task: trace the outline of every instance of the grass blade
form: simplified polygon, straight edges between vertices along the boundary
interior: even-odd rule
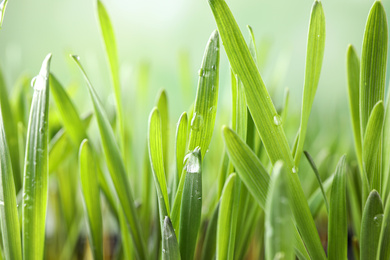
[[[386,104],[384,121],[383,126],[383,141],[382,162],[382,196],[384,202],[387,203],[387,199],[390,192],[389,178],[390,172],[390,159],[389,161],[390,155],[390,101],[389,103],[390,92],[388,92],[388,94]]]
[[[79,62],[78,56],[71,56],[76,63],[83,75],[87,83],[88,89],[93,103],[95,114],[98,124],[102,145],[108,169],[111,175],[112,180],[122,208],[129,224],[137,256],[141,259],[145,259],[147,255],[145,242],[142,235],[140,223],[135,207],[129,181],[128,181],[124,163],[121,157],[119,149],[115,141],[115,137],[112,129],[98,97],[89,80],[84,70]]]
[[[178,183],[181,177],[182,172],[184,163],[183,163],[185,155],[187,145],[188,129],[188,120],[187,113],[183,112],[179,119],[178,124],[177,122],[176,139],[176,145],[175,143],[176,148],[175,153],[176,151],[176,169],[175,184],[175,188],[177,188]]]
[[[313,193],[308,200],[310,211],[314,219],[315,219],[324,202],[324,194],[320,187],[319,186]],[[333,181],[334,175],[332,175],[327,179],[325,180],[323,184],[323,188],[325,192],[325,194],[329,194],[329,191],[332,185],[331,185]]]
[[[201,150],[198,147],[186,156],[186,163],[185,170],[186,172],[181,204],[180,218],[179,241],[181,256],[184,259],[190,260],[194,258],[194,254],[200,225],[202,204],[202,177]]]
[[[295,155],[295,165],[299,165],[300,160],[302,153],[310,114],[316,91],[318,86],[325,46],[325,18],[321,1],[315,0],[312,8],[309,29],[307,47],[306,61],[305,78],[302,105],[299,138],[297,148]]]
[[[81,182],[85,207],[87,214],[87,220],[90,238],[90,243],[94,259],[103,259],[103,242],[102,217],[100,203],[100,195],[98,183],[98,179],[97,170],[90,146],[87,139],[85,139],[80,146],[79,159]]]
[[[201,257],[202,260],[211,260],[215,258],[216,250],[217,232],[217,228],[219,213],[220,203],[218,203],[215,208],[208,224],[206,233],[203,245]]]
[[[381,199],[379,193],[374,189],[370,194],[367,200],[363,213],[361,228],[360,245],[360,260],[371,259],[376,259],[377,251],[381,229],[382,224],[383,212],[383,208]]]
[[[294,259],[293,243],[292,242],[294,233],[294,226],[292,223],[292,216],[289,204],[288,193],[288,187],[286,175],[288,174],[287,170],[284,167],[282,162],[277,162],[274,167],[267,198],[266,205],[266,218],[265,222],[266,232],[265,236],[266,254],[266,260],[281,259]]]
[[[40,71],[34,83],[34,93],[31,106],[29,123],[27,137],[26,152],[24,174],[22,218],[23,259],[27,260],[32,259],[43,259],[44,253],[45,227],[48,192],[48,135],[49,91],[49,73],[51,54],[48,54],[44,60]]]
[[[4,18],[4,16],[6,8],[8,1],[9,0],[3,0],[0,4],[0,29],[1,29]]]
[[[168,157],[169,153],[168,154],[169,148],[169,119],[168,104],[167,95],[165,90],[161,90],[159,94],[157,100],[157,107],[160,113],[161,123],[162,143],[165,172],[168,174],[169,156]]]
[[[219,80],[219,36],[218,31],[214,31],[211,35],[206,47],[201,67],[199,71],[199,80],[193,116],[191,120],[191,126],[189,144],[189,150],[191,151],[198,147],[199,147],[202,153],[202,158],[203,158],[209,146],[213,132],[216,117],[218,96]]]
[[[382,225],[380,235],[378,249],[377,255],[377,259],[389,259],[390,257],[390,203],[386,201],[386,205],[384,213]],[[376,217],[380,219],[380,215]]]
[[[345,160],[345,156],[342,156],[336,168],[335,175],[332,185],[330,199],[331,203],[330,204],[329,218],[328,231],[328,260],[339,259],[347,259],[347,249],[348,233],[347,216],[346,193],[346,177]]]
[[[181,260],[179,246],[176,237],[176,235],[171,222],[168,216],[166,216],[164,220],[163,236],[163,246],[162,259],[165,260]]]

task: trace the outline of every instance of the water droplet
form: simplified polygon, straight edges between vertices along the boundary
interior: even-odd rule
[[[283,252],[277,252],[274,257],[274,260],[280,260],[285,259],[285,253]]]
[[[293,174],[294,173],[297,173],[298,171],[298,169],[295,165],[292,169]]]
[[[77,55],[72,56],[78,61],[80,61],[80,57]]]
[[[201,67],[198,72],[198,75],[201,77],[205,76],[204,75],[204,71]]]
[[[198,197],[198,200],[201,200],[202,198],[203,197]]]
[[[31,82],[31,87],[35,88],[33,89],[39,91],[44,89],[46,85],[46,82],[47,78],[41,75],[38,75],[32,79]]]
[[[274,123],[276,126],[280,126],[282,123],[281,117],[277,114],[278,115],[275,115],[273,119]]]
[[[201,115],[197,115],[195,112],[191,121],[191,129],[195,131],[199,131],[201,128],[203,124],[203,117]]]
[[[36,81],[37,77],[33,77],[30,84],[31,84],[31,88],[32,86],[33,88]]]
[[[212,91],[215,92],[216,88],[215,89],[215,85],[212,85]]]
[[[376,226],[380,227],[382,223],[383,219],[383,216],[385,215],[381,214],[377,214],[374,218],[374,222]]]
[[[213,64],[211,68],[213,68],[211,69],[215,71],[216,70],[216,66],[214,65]]]

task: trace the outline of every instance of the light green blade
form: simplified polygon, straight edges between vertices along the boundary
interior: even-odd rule
[[[176,167],[175,186],[175,190],[181,177],[181,176],[184,163],[183,163],[186,151],[188,135],[188,120],[187,113],[183,112],[178,121],[177,126],[175,144],[176,148],[175,152],[176,158]]]
[[[120,152],[116,142],[114,134],[100,101],[87,76],[79,61],[79,56],[71,56],[76,63],[83,75],[87,83],[87,86],[93,103],[95,114],[98,124],[102,145],[108,169],[111,175],[112,180],[122,208],[129,224],[137,256],[142,259],[145,259],[147,255],[146,247],[141,230],[140,221],[137,214],[130,186],[124,164],[120,154]]]
[[[318,214],[321,207],[324,203],[324,194],[320,187],[318,187],[313,193],[308,200],[310,211],[314,219],[315,219]],[[331,185],[333,181],[334,175],[332,175],[327,179],[325,180],[323,184],[323,188],[325,192],[325,194],[329,194],[329,191],[332,185]]]
[[[301,113],[300,130],[298,143],[296,152],[294,156],[295,161],[295,165],[299,165],[300,160],[302,153],[310,114],[316,91],[318,86],[325,46],[325,18],[321,1],[315,0],[312,6],[307,45],[307,47],[305,77]]]
[[[91,149],[89,146],[87,138],[81,144],[79,154],[79,166],[81,178],[81,183],[87,220],[90,239],[90,243],[94,259],[103,259],[103,235],[102,216],[100,202],[100,195],[98,183],[98,179],[97,170]]]
[[[23,250],[23,259],[27,260],[32,259],[43,259],[44,255],[45,227],[48,195],[48,135],[49,91],[49,74],[51,55],[50,53],[44,60],[40,71],[34,83],[34,93],[30,111],[30,116],[28,128],[25,160],[24,177],[22,211],[22,228]]]
[[[199,71],[199,79],[195,103],[194,112],[191,121],[191,125],[189,143],[189,150],[193,150],[197,147],[200,147],[202,154],[202,158],[204,158],[209,146],[213,132],[217,108],[219,81],[219,36],[218,31],[214,31],[211,35],[206,47],[201,67]]]
[[[202,205],[202,164],[201,151],[199,148],[195,148],[195,150],[191,151],[186,157],[185,173],[186,172],[182,196],[180,217],[179,241],[181,258],[190,260],[194,258],[195,249],[200,225]]]
[[[236,184],[237,179],[235,173],[229,175],[222,192],[219,211],[218,217],[217,232],[216,260],[233,259],[234,254],[234,250],[229,250],[230,246],[234,248],[234,241],[232,241],[233,237],[229,234],[232,232],[231,227],[232,223],[235,221],[232,212],[234,207],[234,203],[236,192],[237,185]]]
[[[180,220],[180,214],[182,201],[182,197],[183,191],[186,175],[186,171],[184,170],[183,169],[181,176],[177,190],[172,208],[170,216],[171,216],[172,222],[173,225],[175,230],[179,230]]]
[[[157,105],[156,105],[159,111],[161,119],[161,123],[162,145],[163,151],[164,169],[165,171],[168,175],[169,157],[169,152],[168,154],[169,148],[169,119],[168,102],[167,95],[165,90],[161,90],[159,94],[158,95],[157,101]]]
[[[164,220],[164,226],[162,234],[163,243],[162,248],[162,259],[165,260],[179,260],[181,259],[179,247],[176,237],[176,235],[171,222],[168,216],[166,216]]]
[[[385,259],[390,259],[390,203],[386,201],[386,205],[383,218],[378,247],[377,258],[378,260]],[[378,218],[380,219],[381,215],[377,216],[377,218],[379,222]]]
[[[390,91],[388,91],[388,93],[386,103],[385,114],[383,126],[383,141],[382,162],[382,197],[384,202],[387,203],[387,199],[389,195],[390,191],[390,187],[389,183],[390,179],[389,177],[390,173],[390,122],[390,98],[389,100],[390,95]]]
[[[0,29],[1,29],[4,18],[4,16],[6,8],[8,1],[9,0],[3,0],[0,4]]]
[[[346,192],[346,175],[345,156],[342,156],[336,168],[335,175],[332,185],[330,199],[330,205],[328,227],[328,260],[338,259],[343,260],[347,259],[347,248],[348,234],[347,215]]]
[[[11,161],[6,138],[2,114],[0,111],[0,174],[1,178],[0,187],[0,204],[1,202],[0,213],[1,230],[3,245],[3,251],[5,259],[9,259],[22,260],[22,249],[21,245],[19,220],[17,208],[16,195]]]
[[[266,255],[266,260],[281,259],[291,260],[295,259],[294,254],[294,249],[292,241],[294,236],[294,226],[292,222],[292,214],[290,209],[287,179],[286,176],[288,173],[282,162],[279,161],[275,164],[272,175],[267,198],[266,205],[266,216],[265,225],[266,231],[265,235]]]
[[[379,193],[375,190],[373,190],[368,197],[363,213],[362,221],[361,225],[360,248],[360,260],[372,259],[376,259],[377,251],[381,229],[383,216],[383,208],[381,199]]]
[[[385,80],[388,42],[388,33],[386,15],[381,1],[376,1],[373,5],[370,11],[366,24],[362,49],[360,73],[360,114],[361,134],[363,140],[371,111],[376,103],[381,100],[384,100]]]

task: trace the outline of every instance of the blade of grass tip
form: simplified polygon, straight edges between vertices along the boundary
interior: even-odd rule
[[[8,92],[6,86],[1,70],[0,71],[0,106],[4,122],[7,122],[4,126],[6,141],[9,147],[10,157],[13,171],[15,187],[17,193],[22,187],[21,169],[19,162],[19,143],[16,123],[14,119],[13,111],[17,111],[11,109],[10,101],[8,96]]]
[[[380,147],[381,145],[381,135],[383,126],[384,116],[384,109],[383,102],[379,101],[373,108],[369,119],[367,123],[367,127],[364,135],[363,144],[363,154],[362,156],[364,172],[366,176],[363,179],[363,183],[366,179],[371,190],[374,189],[378,190],[380,193],[381,187],[381,180],[380,176],[381,172],[380,165],[378,170],[378,153],[381,153]]]
[[[168,216],[165,216],[164,223],[163,234],[162,260],[179,260],[181,259],[179,247],[176,237],[176,235],[171,222]]]
[[[360,73],[360,119],[362,140],[363,140],[371,111],[376,103],[381,100],[384,100],[385,80],[387,54],[388,34],[386,15],[381,1],[375,1],[371,9],[367,19],[363,41],[362,49]]]
[[[216,260],[227,259],[233,259],[234,254],[234,250],[229,249],[234,247],[234,242],[232,243],[231,239],[233,239],[230,234],[231,230],[231,225],[234,221],[233,217],[231,213],[233,209],[234,205],[234,197],[236,193],[235,189],[238,187],[235,185],[236,179],[236,174],[234,173],[229,175],[228,179],[227,179],[222,193],[218,217],[217,230]]]
[[[8,1],[9,0],[3,0],[0,4],[0,29],[1,29],[4,18],[4,16],[6,8]]]
[[[147,257],[146,245],[142,235],[140,222],[135,207],[130,185],[122,158],[119,149],[115,140],[115,136],[104,111],[99,98],[79,61],[79,56],[71,56],[74,61],[77,65],[85,78],[90,95],[93,103],[95,114],[98,124],[102,145],[108,169],[111,175],[112,180],[122,208],[124,212],[129,225],[138,258],[143,259]]]
[[[176,139],[176,169],[175,184],[175,188],[177,188],[180,179],[184,163],[183,163],[185,155],[187,143],[188,120],[187,113],[183,112],[179,119],[178,124],[177,122]]]
[[[79,163],[81,179],[81,183],[85,207],[87,218],[88,227],[90,238],[90,243],[94,259],[103,259],[103,239],[102,220],[102,216],[100,202],[100,193],[98,184],[98,180],[97,171],[94,158],[90,149],[87,138],[80,144],[79,159]]]
[[[161,90],[159,94],[158,95],[157,101],[157,105],[156,105],[159,111],[161,120],[161,124],[162,144],[163,151],[164,169],[166,174],[168,174],[169,158],[169,152],[168,154],[169,148],[169,119],[168,102],[167,95],[165,90]],[[169,208],[167,208],[168,210],[169,212]]]
[[[360,260],[369,259],[376,259],[378,249],[379,239],[380,234],[381,230],[383,215],[383,207],[381,199],[379,194],[376,190],[372,190],[368,198],[364,208],[361,226],[360,247]]]
[[[257,59],[257,50],[256,43],[252,27],[248,25],[247,24],[247,28],[249,32],[250,37],[249,44],[249,49],[252,57],[257,67],[258,64]]]
[[[111,21],[105,7],[101,1],[97,0],[97,12],[100,24],[100,27],[105,47],[106,53],[110,68],[110,73],[115,95],[118,123],[120,138],[120,145],[122,153],[123,158],[127,158],[126,155],[126,147],[125,143],[126,137],[125,126],[123,114],[122,98],[121,89],[119,75],[119,66],[117,49],[115,36]]]
[[[384,202],[387,203],[387,199],[390,192],[389,178],[390,172],[390,159],[389,161],[390,155],[390,101],[390,91],[388,91],[386,102],[385,114],[383,126],[383,140],[382,161],[382,197]]]
[[[200,225],[202,204],[202,161],[200,148],[196,148],[186,156],[185,172],[186,172],[182,196],[180,217],[179,241],[181,258],[190,260],[194,258],[195,249]]]
[[[377,258],[378,260],[383,259],[390,259],[390,224],[389,226],[390,220],[390,203],[386,201],[386,204],[383,218],[378,247]],[[378,215],[380,216],[377,216],[377,220],[379,221],[382,215]]]
[[[219,82],[219,35],[216,29],[211,35],[207,44],[203,58],[201,67],[199,71],[199,78],[194,110],[191,122],[190,136],[189,143],[189,150],[191,151],[198,147],[200,147],[202,154],[202,159],[203,159],[208,149],[212,137],[217,109]]]
[[[292,216],[289,204],[287,179],[286,176],[288,173],[282,162],[279,161],[275,164],[272,175],[266,203],[266,218],[265,223],[266,231],[265,235],[266,257],[267,260],[280,259],[295,259],[292,240],[294,233],[294,226],[292,223]]]
[[[313,3],[309,28],[307,46],[306,63],[304,87],[302,104],[299,139],[296,152],[294,156],[295,161],[295,165],[299,165],[300,160],[303,150],[310,113],[319,81],[325,46],[325,18],[321,2],[317,0]]]
[[[321,207],[324,203],[324,194],[321,188],[319,186],[313,193],[308,200],[310,211],[314,219],[315,219],[318,214]],[[331,185],[333,181],[334,175],[332,174],[329,178],[324,181],[323,185],[323,189],[325,193],[325,194],[329,194],[330,189],[332,185]]]
[[[351,45],[349,45],[347,51],[347,56],[346,60],[347,72],[348,94],[349,98],[349,105],[351,116],[352,125],[354,137],[356,154],[358,161],[359,165],[362,169],[362,138],[360,125],[359,102],[360,98],[359,97],[359,91],[360,69],[360,62],[357,54],[355,48]]]
[[[210,221],[208,222],[207,229],[203,245],[201,257],[202,260],[211,260],[215,258],[216,251],[217,231],[217,226],[219,213],[219,209],[220,203],[217,203],[212,215]]]
[[[4,129],[4,125],[1,110],[0,113],[0,173],[1,177],[0,188],[0,214],[1,230],[4,252],[5,259],[22,259],[22,251],[21,245],[19,220],[17,208],[16,194],[15,190],[12,166]]]
[[[345,155],[341,157],[336,168],[335,175],[332,185],[330,199],[329,219],[328,230],[328,260],[337,259],[347,259],[347,248],[348,234],[347,215],[346,192],[346,180],[345,159]]]
[[[47,205],[48,193],[48,135],[49,91],[49,74],[51,54],[48,54],[44,60],[40,71],[33,84],[34,93],[30,111],[30,116],[27,136],[23,191],[22,214],[22,225],[23,259],[43,259],[44,253],[45,227]]]
[[[310,165],[314,172],[316,177],[324,199],[327,211],[329,214],[329,205],[324,188],[317,168],[313,159],[307,151],[304,151],[304,153]]]

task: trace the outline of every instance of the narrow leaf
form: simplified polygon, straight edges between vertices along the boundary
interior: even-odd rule
[[[6,8],[8,1],[9,0],[3,0],[0,4],[0,29],[1,29],[3,21]]]
[[[201,257],[202,260],[210,260],[214,259],[216,253],[217,233],[217,228],[219,213],[220,204],[219,202],[216,206],[210,219],[207,226],[207,229],[203,245]]]
[[[188,122],[187,113],[183,112],[179,119],[178,124],[177,122],[176,139],[176,175],[175,188],[176,188],[181,177],[181,175],[183,167],[183,163],[186,150],[187,142],[187,130]]]
[[[181,260],[179,246],[176,237],[176,235],[171,222],[168,216],[166,216],[164,220],[163,236],[162,257],[163,260]]]
[[[157,103],[157,107],[160,113],[161,123],[162,145],[163,150],[164,168],[166,173],[168,173],[169,157],[169,152],[168,154],[169,148],[169,117],[168,104],[167,95],[165,90],[161,90],[159,94],[158,93]]]
[[[377,257],[378,260],[383,259],[390,259],[390,204],[387,200],[384,213],[382,225],[380,235],[378,248]],[[381,215],[380,215],[378,216],[377,217],[377,221],[380,221]]]
[[[321,208],[321,207],[324,203],[324,197],[323,192],[319,186],[313,193],[308,200],[310,211],[314,219],[315,219]],[[330,189],[332,185],[331,185],[333,181],[334,175],[332,174],[329,178],[325,180],[323,184],[323,188],[325,192],[325,194],[329,194]]]

